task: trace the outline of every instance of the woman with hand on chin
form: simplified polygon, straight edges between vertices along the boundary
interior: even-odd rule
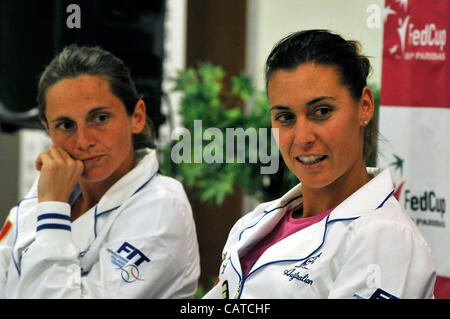
[[[137,93],[128,70],[121,60],[100,48],[69,46],[62,51],[43,72],[39,84],[38,101],[42,123],[54,144],[39,155],[35,163],[40,175],[30,192],[10,213],[8,220],[11,230],[0,242],[0,296],[10,298],[190,298],[195,293],[199,274],[199,256],[194,222],[190,205],[181,184],[170,178],[158,174],[158,163],[146,117],[146,105]]]
[[[205,298],[390,298],[432,298],[435,278],[435,268],[429,247],[417,228],[393,196],[393,183],[388,169],[366,168],[365,157],[376,139],[376,126],[373,120],[374,104],[372,92],[365,82],[371,68],[368,59],[360,54],[359,43],[345,40],[340,36],[324,30],[309,30],[292,34],[280,41],[271,52],[266,62],[266,81],[272,124],[280,151],[287,166],[302,182],[279,199],[261,204],[257,208],[240,219],[232,228],[224,248],[217,283]]]

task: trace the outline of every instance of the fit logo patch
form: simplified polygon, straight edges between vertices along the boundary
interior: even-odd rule
[[[125,242],[115,251],[108,249],[107,250],[111,255],[111,262],[118,267],[117,269],[121,271],[121,277],[125,282],[130,283],[137,281],[143,281],[144,279],[140,277],[139,266],[144,262],[148,262],[152,261],[139,250],[127,242]]]

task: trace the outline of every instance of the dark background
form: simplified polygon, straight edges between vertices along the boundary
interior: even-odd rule
[[[129,68],[139,93],[143,94],[148,105],[147,112],[156,129],[166,120],[160,112],[164,30],[165,0],[144,1],[128,0],[92,0],[88,1],[46,0],[33,1],[25,0],[0,0],[0,100],[9,112],[24,112],[36,107],[36,98],[38,79],[45,66],[67,45],[74,43],[81,45],[98,45],[122,59]],[[79,5],[81,14],[81,28],[68,28],[67,19],[73,12],[66,9],[71,3]],[[14,131],[22,125],[0,119],[3,131]]]

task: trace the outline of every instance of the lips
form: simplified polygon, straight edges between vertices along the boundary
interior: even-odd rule
[[[305,156],[300,156],[296,157],[296,160],[305,165],[312,165],[318,163],[322,161],[328,157],[327,155],[303,155]]]
[[[80,160],[86,165],[90,165],[94,164],[100,160],[103,156],[104,155],[95,155],[97,156],[93,156],[86,158]]]

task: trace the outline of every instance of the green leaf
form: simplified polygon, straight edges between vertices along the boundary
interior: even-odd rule
[[[239,97],[243,100],[246,101],[253,95],[254,91],[251,81],[250,77],[245,74],[246,73],[241,72],[239,75],[232,78],[232,94],[233,94]]]

